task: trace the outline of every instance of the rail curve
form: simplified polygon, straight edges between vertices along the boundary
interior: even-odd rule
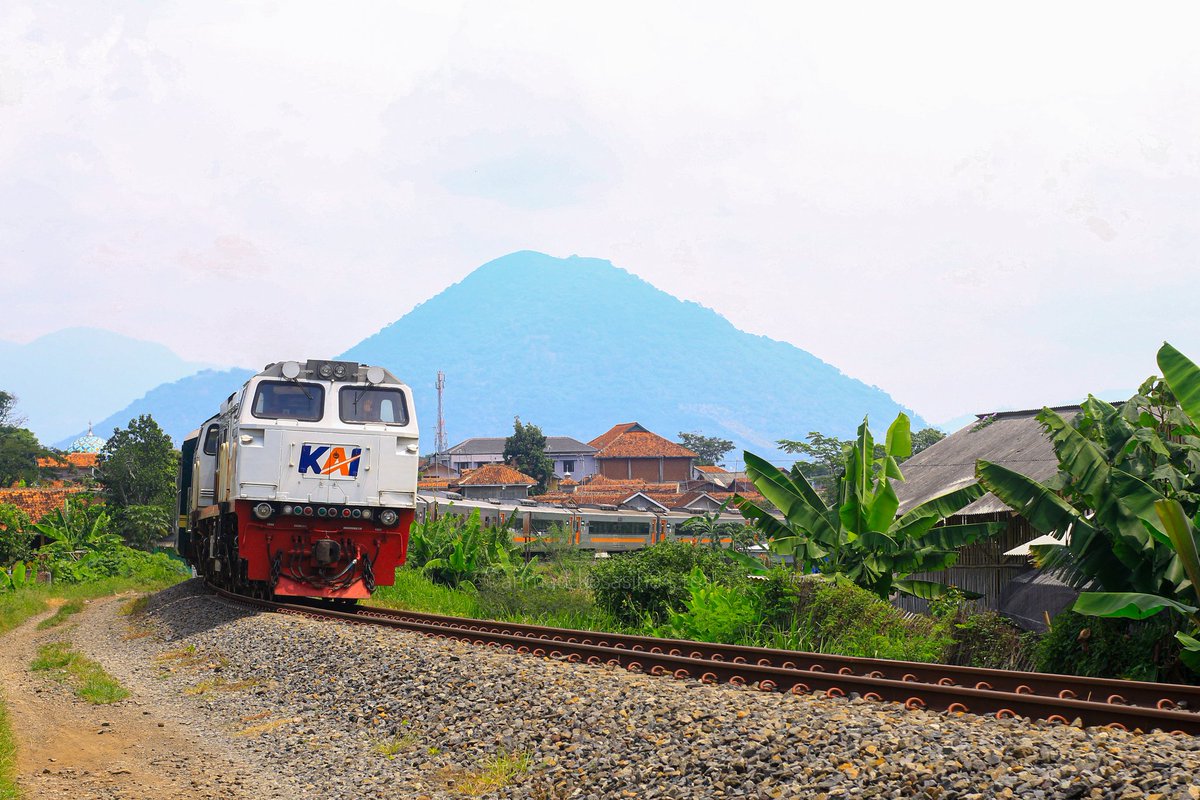
[[[244,596],[210,585],[209,590],[236,602],[285,614],[389,627],[539,655],[701,681],[754,685],[760,690],[845,696],[853,692],[867,699],[900,702],[906,707],[1010,717],[1025,717],[1068,723],[1078,719],[1084,726],[1105,726],[1144,731],[1156,729],[1190,735],[1199,734],[1200,687],[1185,685],[1002,670],[843,656],[578,630],[448,616],[367,606],[351,606],[341,610],[314,604],[286,603]]]

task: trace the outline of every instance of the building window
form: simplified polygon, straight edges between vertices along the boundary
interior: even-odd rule
[[[562,463],[562,473],[575,473],[575,460],[564,460]]]

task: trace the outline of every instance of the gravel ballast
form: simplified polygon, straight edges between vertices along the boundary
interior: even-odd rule
[[[1057,724],[905,710],[897,704],[769,693],[726,685],[713,686],[512,653],[397,631],[256,612],[205,593],[198,580],[153,595],[145,613],[133,618],[143,635],[130,637],[124,619],[112,612],[111,624],[77,632],[78,643],[118,677],[157,696],[211,735],[228,737],[241,756],[305,798],[498,796],[548,798],[663,797],[832,798],[836,797],[1023,798],[1200,798],[1200,738],[1080,728]]]

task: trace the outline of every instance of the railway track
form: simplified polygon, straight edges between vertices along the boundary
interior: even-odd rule
[[[684,679],[752,685],[762,690],[846,696],[853,693],[872,700],[900,702],[907,707],[1009,717],[1025,717],[1069,723],[1077,719],[1085,726],[1106,726],[1145,731],[1156,729],[1192,735],[1200,733],[1200,687],[839,656],[546,627],[359,606],[338,610],[316,605],[279,602],[241,596],[210,585],[211,590],[233,601],[281,613],[389,627],[578,662],[619,666],[629,670]]]

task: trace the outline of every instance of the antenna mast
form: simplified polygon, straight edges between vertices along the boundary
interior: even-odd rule
[[[445,376],[443,371],[439,370],[437,374],[436,386],[437,394],[437,407],[436,452],[441,453],[447,450],[448,446],[443,411],[443,398],[445,383]]]

